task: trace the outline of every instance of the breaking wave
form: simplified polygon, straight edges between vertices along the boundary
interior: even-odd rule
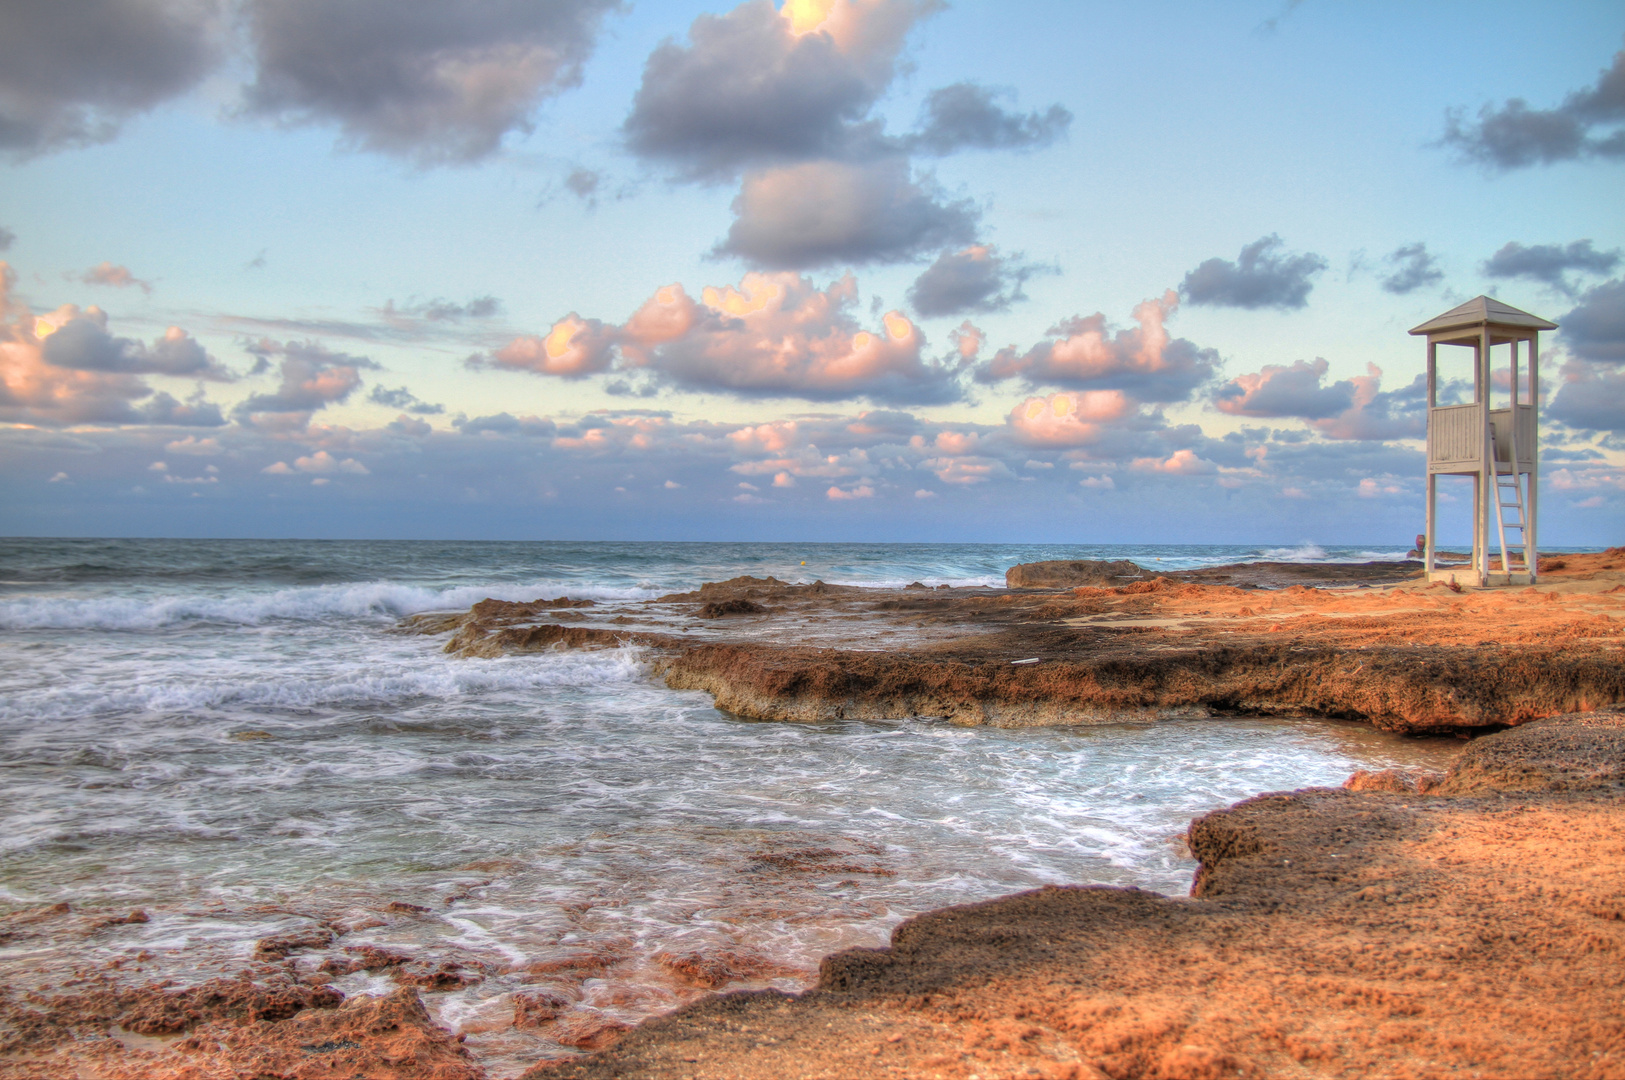
[[[386,581],[289,588],[266,593],[242,592],[230,596],[166,595],[149,597],[31,598],[0,602],[0,629],[34,629],[150,630],[190,623],[214,623],[250,626],[280,620],[312,621],[336,616],[390,619],[424,611],[460,611],[485,598],[529,600],[567,595],[578,599],[611,600],[648,599],[660,594],[658,590],[643,588],[610,588],[558,582],[465,586],[437,589]]]

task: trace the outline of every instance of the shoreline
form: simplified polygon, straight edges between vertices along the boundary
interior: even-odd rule
[[[1157,574],[1126,563],[1037,564],[1010,570],[1011,579],[1041,582],[1031,588],[869,588],[742,577],[650,601],[607,603],[560,599],[525,603],[485,600],[466,613],[416,616],[402,623],[405,632],[450,635],[445,651],[463,657],[490,657],[557,648],[602,648],[634,643],[653,650],[655,671],[671,688],[705,690],[723,710],[749,719],[783,721],[940,717],[965,726],[1025,727],[1208,716],[1314,716],[1359,721],[1396,733],[1464,736],[1625,699],[1625,550],[1550,558],[1538,586],[1460,590],[1421,581],[1407,564],[1245,564]],[[1092,584],[1062,585],[1049,566]]]
[[[889,948],[849,951],[825,959],[817,988],[799,996],[757,991],[726,994],[647,1022],[608,1049],[583,1059],[537,1065],[523,1080],[606,1080],[611,1077],[1043,1077],[1052,1080],[1288,1076],[1625,1076],[1625,1020],[1617,1006],[1625,986],[1625,847],[1625,710],[1552,718],[1475,740],[1444,777],[1427,777],[1422,795],[1411,777],[1357,774],[1342,788],[1263,794],[1195,819],[1186,837],[1201,864],[1189,899],[1103,886],[1052,887],[924,914],[897,927]]]
[[[1093,920],[1144,947],[1124,964],[1185,977],[1202,963],[1254,965],[1248,950],[1209,941],[1171,961],[1151,939],[1190,920],[1191,904],[1238,942],[1260,909],[1307,919],[1324,895],[1304,900],[1259,851],[1291,849],[1291,863],[1328,866],[1327,838],[1344,832],[1369,854],[1361,872],[1386,872],[1407,828],[1452,817],[1458,831],[1476,829],[1513,782],[1553,820],[1619,823],[1621,742],[1607,717],[1580,767],[1590,786],[1551,805],[1550,746],[1523,745],[1518,768],[1467,793],[1461,765],[1499,744],[1554,726],[1527,722],[1625,700],[1625,549],[1568,558],[1533,588],[1453,591],[1409,582],[1404,564],[1252,564],[1161,574],[1083,568],[1090,583],[1010,589],[879,589],[741,578],[650,601],[483,601],[468,611],[403,619],[399,632],[447,636],[446,653],[473,658],[555,649],[641,646],[668,687],[711,690],[719,708],[753,719],[800,721],[936,716],[967,726],[1077,725],[1165,717],[1325,716],[1407,734],[1493,735],[1469,743],[1451,776],[1357,775],[1354,790],[1257,797],[1199,818],[1186,839],[1199,864],[1194,901],[1111,887],[1056,887],[919,915],[899,926],[890,949],[841,952],[826,959],[816,988],[799,995],[753,990],[709,998],[638,1026],[579,1033],[587,1057],[539,1062],[526,1077],[638,1075],[886,1075],[970,1076],[992,1064],[999,1075],[1116,1076],[1256,1075],[1271,1056],[1229,1030],[1193,1041],[1183,1020],[1149,1041],[1139,1035],[1143,1008],[1186,1009],[1144,979],[1102,1008],[1119,1020],[1062,1023],[1041,1008],[1048,990],[976,995],[971,984],[1061,986],[1073,970],[1051,962],[1075,922]],[[476,1080],[485,1071],[456,1037],[435,1022],[416,991],[469,976],[402,965],[409,958],[359,955],[343,963],[395,980],[345,1000],[295,963],[334,946],[317,928],[306,940],[265,939],[241,975],[179,990],[82,979],[72,993],[0,995],[0,1078],[82,1071],[109,1077],[368,1075]],[[1442,856],[1453,869],[1427,887],[1449,893],[1458,878],[1482,892],[1509,870],[1483,847]],[[1335,1076],[1342,1044],[1297,1040],[1296,1072]],[[1345,906],[1315,934],[1362,935],[1374,906]],[[1598,919],[1625,920],[1625,906],[1591,888]],[[820,1037],[825,1023],[868,1056],[851,1058]],[[1140,1049],[1128,1055],[1095,1046],[1118,1028]],[[541,998],[514,1002],[536,1020],[558,1007]],[[1546,888],[1565,888],[1574,866],[1548,867]],[[726,986],[737,974],[707,968],[696,985]],[[801,1045],[804,1056],[762,1055],[762,1045]],[[1490,656],[1481,636],[1493,624],[1500,639]],[[1281,821],[1320,821],[1301,836]]]

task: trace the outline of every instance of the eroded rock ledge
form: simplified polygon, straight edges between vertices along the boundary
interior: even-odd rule
[[[1055,1078],[1562,1076],[1625,1076],[1625,791],[1625,713],[1612,711],[1552,718],[1475,741],[1431,793],[1315,789],[1260,796],[1193,821],[1186,840],[1201,864],[1191,899],[1106,887],[1057,887],[930,913],[900,925],[887,949],[849,951],[826,958],[817,989],[802,995],[744,993],[721,996],[645,1024],[605,1052],[532,1069],[525,1080],[606,1080],[611,1077],[1033,1076]]]
[[[527,603],[484,600],[465,615],[420,616],[406,622],[415,632],[452,633],[445,650],[469,658],[557,648],[646,647],[668,686],[709,691],[724,710],[757,719],[791,721],[941,717],[958,724],[1013,727],[1213,715],[1314,715],[1363,721],[1389,731],[1432,734],[1481,732],[1625,698],[1625,549],[1602,555],[1566,556],[1534,588],[1457,591],[1416,581],[1404,564],[1259,564],[1129,579],[1124,584],[1043,589],[868,589],[745,577],[642,603],[598,604],[565,598]],[[1057,574],[1125,581],[1127,572],[1115,564],[1036,564],[1036,580]]]

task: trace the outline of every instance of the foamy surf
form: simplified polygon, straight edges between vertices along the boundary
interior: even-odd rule
[[[0,601],[0,629],[38,629],[151,630],[191,623],[255,626],[274,621],[318,621],[335,616],[388,619],[430,611],[460,611],[485,598],[521,601],[562,596],[599,601],[652,599],[662,591],[651,588],[617,588],[553,581],[522,584],[498,583],[437,589],[386,581],[307,587],[225,596],[171,595],[148,598],[103,597],[85,598],[40,598]]]
[[[804,986],[828,951],[878,943],[909,914],[1051,883],[1097,882],[1184,893],[1193,867],[1174,839],[1193,815],[1260,791],[1340,782],[1352,769],[1430,763],[1433,749],[1344,724],[1259,720],[1000,731],[907,719],[884,723],[778,724],[745,722],[716,711],[705,693],[671,691],[651,676],[644,649],[560,650],[485,661],[443,655],[443,639],[394,633],[402,615],[465,609],[482,598],[642,600],[741,575],[864,585],[1000,585],[1008,565],[1052,558],[1124,558],[1161,569],[1264,558],[1269,548],[928,545],[477,545],[0,541],[0,777],[0,915],[40,936],[0,951],[0,980],[23,991],[83,969],[114,980],[192,982],[242,971],[260,938],[325,923],[344,929],[330,948],[292,956],[301,975],[366,944],[407,954],[412,971],[455,962],[482,974],[467,985],[423,989],[430,1007],[497,1076],[566,1050],[560,1040],[600,1022],[633,1023],[715,989]],[[564,1001],[558,1019],[522,1031],[511,1026],[513,997],[540,987]],[[386,992],[400,983],[386,970],[338,976],[346,994]],[[149,922],[107,925],[139,907]]]

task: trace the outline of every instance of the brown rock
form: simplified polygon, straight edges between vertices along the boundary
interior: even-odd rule
[[[364,944],[355,946],[346,946],[344,950],[352,958],[355,966],[350,970],[360,970],[375,971],[408,963],[412,959],[409,955],[371,944]],[[328,970],[324,964],[323,970]],[[342,964],[344,960],[336,962]]]
[[[266,937],[257,942],[253,954],[255,959],[267,962],[277,962],[283,960],[292,952],[304,950],[325,948],[331,945],[334,939],[333,930],[319,926]]]
[[[1357,770],[1341,785],[1344,789],[1352,791],[1380,791],[1396,793],[1425,793],[1436,788],[1443,778],[1443,774],[1420,770],[1385,769],[1373,771]]]
[[[661,952],[654,956],[654,960],[688,985],[714,990],[733,982],[801,975],[801,971],[777,963],[753,950],[725,948],[719,950],[678,953]]]
[[[393,977],[404,985],[416,987],[433,992],[450,992],[483,981],[484,974],[466,969],[463,965],[453,961],[445,961],[434,966],[424,963],[400,967]]]
[[[757,602],[747,599],[732,599],[707,603],[697,613],[699,618],[712,619],[736,615],[765,613],[768,609]]]
[[[1144,578],[1149,573],[1130,560],[1052,560],[1013,566],[1006,571],[1006,586],[1010,588],[1069,588],[1082,585],[1116,585],[1128,580]]]
[[[562,994],[545,990],[538,990],[514,994],[512,999],[514,1006],[514,1027],[536,1027],[556,1019],[570,1008],[571,1000]]]

